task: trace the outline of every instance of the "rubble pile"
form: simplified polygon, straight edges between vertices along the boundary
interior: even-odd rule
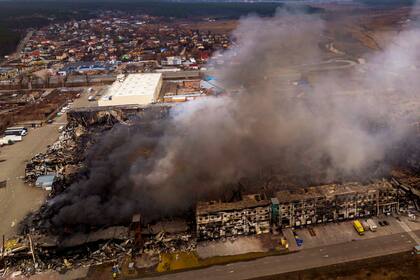
[[[107,263],[120,263],[127,257],[131,258],[138,253],[144,256],[157,256],[162,253],[168,253],[193,251],[197,249],[197,244],[196,240],[192,234],[188,232],[178,233],[170,233],[162,231],[155,235],[149,235],[145,240],[143,246],[137,247],[136,243],[132,236],[126,227],[117,226],[98,230],[87,233],[74,233],[68,236],[60,236],[48,235],[33,231],[31,234],[23,235],[15,239],[8,240],[5,245],[5,251],[0,253],[4,256],[4,266],[0,271],[0,275],[13,272],[21,275],[30,276],[48,270],[54,270],[64,274],[67,270]]]
[[[125,114],[124,108],[102,107],[91,107],[87,108],[81,108],[75,109],[71,111],[67,115],[70,122],[80,124],[85,128],[89,128],[92,126],[106,126],[110,128],[115,124],[121,122],[125,119]],[[130,110],[132,108],[128,106],[127,110]],[[138,109],[136,106],[134,110]]]
[[[92,145],[95,140],[95,136],[98,135],[111,128],[117,123],[123,122],[123,116],[124,112],[122,110],[100,109],[89,109],[83,108],[79,110],[73,110],[68,113],[68,123],[60,135],[58,140],[48,147],[46,152],[35,155],[27,164],[25,170],[25,181],[31,184],[35,183],[38,177],[49,174],[53,174],[56,176],[50,196],[54,196],[62,191],[73,183],[78,176],[79,172],[82,168],[88,146]]]
[[[34,183],[39,176],[54,173],[60,178],[64,177],[66,171],[69,169],[68,166],[78,166],[82,160],[83,153],[81,152],[85,145],[81,145],[82,141],[86,133],[86,129],[79,125],[67,125],[65,129],[61,134],[56,142],[49,146],[46,152],[37,154],[27,163],[25,171],[25,182]]]
[[[51,247],[38,243],[34,240],[31,247],[29,239],[20,239],[15,240],[13,244],[5,247],[4,258],[4,264],[3,273],[7,273],[8,269],[26,276],[28,276],[48,270],[53,270],[64,273],[67,270],[113,262],[120,262],[123,258],[132,254],[133,243],[131,239],[121,240],[111,240],[99,242],[92,244],[85,244],[81,246],[68,248],[55,247]]]
[[[182,252],[195,250],[197,245],[196,239],[191,237],[193,236],[189,233],[185,233],[169,234],[162,231],[156,235],[145,241],[143,248],[143,253],[149,254],[170,253],[182,251]]]
[[[87,233],[76,232],[69,235],[59,235],[43,234],[33,230],[30,234],[24,235],[7,241],[1,254],[4,258],[4,267],[18,271],[25,275],[31,275],[35,273],[47,270],[55,270],[61,272],[71,269],[93,265],[97,265],[109,262],[117,262],[121,260],[126,256],[131,256],[134,245],[133,239],[129,235],[127,227],[118,226],[94,230]]]
[[[111,241],[100,244],[95,248],[97,250],[92,250],[91,247],[85,246],[79,249],[73,249],[66,251],[58,251],[45,249],[41,249],[37,252],[39,257],[37,262],[38,266],[37,271],[43,271],[49,269],[55,270],[61,272],[63,272],[69,269],[74,269],[80,267],[84,267],[94,265],[99,265],[105,263],[118,261],[122,259],[127,255],[131,255],[132,249],[132,243],[130,239],[123,242]]]
[[[48,270],[63,272],[67,270],[110,262],[118,262],[127,256],[131,256],[139,252],[157,257],[158,253],[180,251],[193,251],[196,247],[196,242],[185,223],[166,223],[161,227],[152,227],[143,235],[148,236],[143,248],[141,240],[134,242],[127,227],[121,225],[103,228],[81,226],[76,228],[57,227],[52,224],[49,218],[53,210],[47,202],[36,211],[27,216],[19,226],[20,237],[16,239],[5,248],[4,257],[4,264],[0,269],[0,279],[2,274],[16,273],[27,276]],[[89,147],[94,144],[105,131],[111,129],[115,124],[120,123],[129,126],[133,123],[142,123],[151,119],[161,119],[167,117],[170,107],[155,107],[148,109],[134,107],[120,108],[100,108],[73,110],[68,113],[68,124],[61,133],[58,140],[49,147],[46,152],[38,154],[27,163],[25,173],[25,181],[34,184],[40,176],[54,174],[55,178],[50,196],[53,197],[63,191],[79,178],[85,175],[86,155]]]

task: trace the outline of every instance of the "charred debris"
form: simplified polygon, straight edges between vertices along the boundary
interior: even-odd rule
[[[190,217],[174,218],[151,222],[140,214],[135,214],[130,222],[103,226],[82,225],[74,227],[53,225],[51,218],[53,209],[50,205],[58,195],[66,191],[72,184],[89,175],[87,164],[87,153],[103,134],[109,132],[113,127],[121,125],[130,129],[147,129],[153,121],[162,122],[168,118],[171,106],[161,104],[146,107],[132,106],[80,108],[68,112],[68,123],[57,141],[49,147],[45,153],[38,154],[27,163],[25,181],[37,187],[37,178],[48,175],[54,176],[48,201],[36,212],[29,215],[20,225],[21,235],[13,239],[3,240],[1,251],[3,269],[0,272],[6,274],[11,267],[25,275],[30,275],[49,269],[61,272],[80,267],[119,262],[127,258],[133,258],[137,255],[150,256],[150,263],[157,263],[157,256],[161,253],[179,251],[192,251],[196,249],[197,241],[217,238],[236,238],[238,232],[245,234],[269,233],[273,224],[283,228],[284,221],[275,215],[274,206],[280,208],[279,201],[286,198],[285,194],[275,198],[278,190],[272,186],[279,184],[278,180],[284,180],[275,176],[274,171],[265,171],[253,179],[243,179],[233,193],[226,194],[222,201],[197,204],[196,213],[190,213]],[[415,145],[409,145],[414,149],[407,154],[407,162],[400,162],[401,169],[391,172],[388,185],[399,189],[391,199],[394,204],[405,209],[420,207],[411,198],[416,197],[418,202],[420,186],[413,173],[419,165],[417,156],[420,149],[415,149]],[[242,193],[251,192],[264,194],[248,201]],[[300,218],[290,214],[289,224],[297,225]],[[311,199],[305,191],[304,199]],[[389,211],[400,211],[395,207]],[[221,223],[214,220],[220,218]],[[263,187],[248,187],[257,185]],[[337,188],[342,189],[344,185]]]
[[[25,171],[25,181],[30,184],[34,185],[37,179],[41,176],[51,174],[55,174],[54,186],[49,197],[53,197],[65,189],[83,175],[84,171],[83,169],[85,157],[85,151],[92,146],[101,134],[110,129],[117,123],[122,123],[129,126],[132,123],[138,123],[146,114],[148,119],[155,116],[158,118],[163,117],[168,111],[167,107],[151,107],[147,109],[135,106],[109,107],[82,108],[76,109],[68,113],[68,123],[64,129],[56,142],[49,146],[46,152],[37,154],[27,163]],[[156,111],[160,112],[158,114],[154,113]]]
[[[3,241],[1,252],[3,268],[0,272],[6,274],[8,268],[12,267],[26,275],[31,275],[44,270],[51,269],[61,272],[83,266],[97,265],[109,262],[115,262],[139,252],[155,253],[176,250],[193,250],[195,246],[195,241],[191,239],[191,234],[187,233],[189,226],[183,221],[176,221],[164,222],[142,228],[140,215],[134,215],[132,223],[121,226],[97,227],[59,228],[51,224],[49,220],[51,210],[48,203],[67,189],[70,185],[88,174],[86,167],[86,153],[101,135],[117,124],[129,127],[133,124],[147,129],[147,123],[167,118],[170,106],[161,105],[144,107],[134,106],[82,108],[73,110],[68,113],[68,123],[56,142],[49,146],[46,152],[35,155],[27,164],[25,172],[25,182],[36,187],[43,187],[36,184],[39,177],[53,175],[54,180],[50,190],[48,202],[37,211],[27,216],[20,226],[21,235],[15,238]]]

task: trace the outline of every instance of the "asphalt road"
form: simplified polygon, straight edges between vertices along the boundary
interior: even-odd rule
[[[268,257],[246,262],[233,263],[221,266],[215,266],[204,269],[163,275],[159,277],[141,278],[142,279],[201,279],[228,280],[250,279],[260,277],[324,266],[390,254],[409,250],[413,247],[415,242],[409,234],[402,233],[374,238],[354,241],[346,243],[307,249],[294,253],[278,256]],[[415,232],[419,237],[420,231]]]

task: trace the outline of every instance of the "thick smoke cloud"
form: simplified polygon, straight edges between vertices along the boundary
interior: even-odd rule
[[[324,22],[317,17],[298,14],[287,14],[280,11],[273,18],[261,18],[254,16],[243,18],[233,34],[235,45],[231,50],[216,55],[210,65],[215,67],[214,74],[229,94],[206,98],[176,106],[171,112],[171,118],[161,123],[152,123],[145,129],[141,128],[139,133],[134,133],[123,126],[117,126],[108,133],[90,150],[88,155],[89,177],[74,184],[66,192],[54,199],[52,222],[57,225],[108,225],[129,221],[133,213],[140,212],[148,220],[166,216],[175,216],[186,211],[199,199],[220,198],[242,179],[258,176],[263,169],[270,169],[279,179],[279,188],[288,183],[300,185],[369,178],[382,175],[387,166],[383,164],[392,152],[392,147],[400,142],[406,135],[405,121],[394,113],[402,110],[389,93],[391,88],[398,88],[401,98],[418,97],[414,89],[419,85],[411,66],[413,59],[417,58],[420,37],[417,31],[404,32],[394,45],[367,60],[373,64],[364,65],[362,70],[346,70],[345,78],[330,72],[323,72],[309,84],[305,81],[296,86],[291,82],[303,79],[298,73],[324,59],[322,50]],[[402,40],[404,45],[397,43]]]

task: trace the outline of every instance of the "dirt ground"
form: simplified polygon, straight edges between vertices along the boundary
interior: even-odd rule
[[[344,52],[347,55],[354,58],[363,57],[373,51],[380,50],[391,42],[394,37],[402,30],[410,26],[410,22],[413,18],[418,17],[420,13],[420,9],[414,9],[406,7],[402,7],[391,9],[378,9],[358,7],[357,5],[350,7],[331,5],[321,7],[327,10],[325,14],[327,35],[337,49]]]
[[[420,9],[412,10],[411,8],[403,7],[392,9],[382,9],[378,10],[365,8],[357,5],[352,6],[328,5],[313,5],[325,9],[325,14],[321,17],[326,20],[326,42],[333,42],[335,47],[340,51],[344,53],[346,57],[357,59],[366,55],[373,51],[379,50],[392,41],[393,37],[406,27],[408,18],[420,15]],[[240,20],[219,20],[215,21],[189,21],[181,22],[180,25],[192,29],[198,29],[204,31],[211,31],[217,33],[231,33],[238,25]]]
[[[7,187],[0,189],[0,234],[5,235],[6,239],[17,233],[17,227],[19,223],[29,212],[37,209],[43,202],[48,193],[38,188],[26,186],[22,179],[24,175],[26,162],[28,160],[36,154],[45,150],[48,145],[53,143],[58,138],[58,127],[65,121],[64,118],[57,120],[56,124],[46,125],[40,128],[34,129],[30,129],[28,135],[24,137],[22,142],[0,148],[0,159],[5,160],[0,163],[0,181],[7,180]]]
[[[237,26],[239,21],[237,20],[217,20],[217,21],[210,22],[212,21],[191,22],[185,23],[185,26],[187,26],[192,29],[197,29],[201,31],[210,31],[216,33],[229,33],[234,30]]]
[[[243,254],[253,252],[265,252],[270,249],[264,246],[262,240],[254,236],[248,237],[241,237],[234,241],[218,241],[203,243],[199,243],[197,247],[197,253],[200,258],[207,258],[215,256],[222,256]]]

